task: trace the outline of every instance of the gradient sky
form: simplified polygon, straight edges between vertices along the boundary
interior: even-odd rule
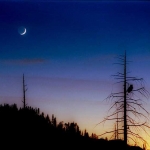
[[[79,2],[78,1],[64,2],[59,1],[55,2],[39,2],[41,1],[27,2],[18,0],[14,1],[0,2],[0,79],[0,103],[7,103],[11,104],[16,103],[18,107],[22,107],[22,102],[23,97],[22,88],[22,75],[24,73],[27,86],[26,99],[28,105],[34,107],[38,107],[46,114],[55,115],[58,121],[70,122],[72,121],[77,122],[81,130],[87,129],[90,134],[93,133],[99,134],[103,131],[111,130],[114,126],[110,123],[105,125],[105,129],[101,126],[93,127],[105,117],[110,105],[106,102],[102,102],[111,92],[115,80],[110,76],[122,70],[121,66],[113,65],[117,61],[116,56],[124,54],[126,49],[128,59],[132,61],[128,68],[132,75],[144,78],[147,90],[150,91],[150,38],[150,2],[130,1],[126,2],[110,1],[93,2],[89,1]],[[23,25],[27,31],[23,36],[18,33],[18,28]],[[150,109],[149,101],[145,108]]]

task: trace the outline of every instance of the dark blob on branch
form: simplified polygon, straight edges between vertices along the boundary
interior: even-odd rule
[[[130,93],[133,89],[133,85],[132,84],[128,87],[127,92]]]

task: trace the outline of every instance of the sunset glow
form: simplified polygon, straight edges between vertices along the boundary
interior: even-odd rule
[[[39,108],[45,114],[49,114],[50,118],[54,114],[57,119],[57,124],[61,121],[68,122],[76,122],[82,131],[87,130],[90,134],[95,133],[99,135],[114,128],[114,122],[109,121],[104,124],[96,125],[101,122],[108,113],[111,103],[105,100],[112,91],[120,89],[123,85],[119,86],[114,83],[118,80],[114,80],[112,75],[123,70],[122,66],[113,64],[119,61],[115,58],[119,55],[123,55],[126,49],[127,55],[127,59],[132,62],[128,64],[127,69],[133,77],[144,78],[145,88],[150,92],[150,20],[150,2],[146,1],[121,2],[115,1],[103,1],[99,2],[85,1],[79,2],[75,1],[57,2],[45,2],[39,1],[29,2],[21,2],[17,1],[0,2],[0,53],[1,51],[0,60],[0,103],[7,103],[12,104],[16,103],[18,107],[22,107],[23,94],[22,89],[22,76],[25,75],[25,83],[27,87],[26,98],[28,106]],[[150,104],[149,99],[142,98],[144,101],[143,105],[146,110],[150,111]],[[18,28],[24,25],[24,36],[18,35]],[[150,138],[143,132],[139,134],[144,136],[149,143]],[[137,141],[137,145],[143,146],[144,143]],[[104,135],[103,138],[109,137],[112,135]],[[129,143],[133,144],[130,140]]]

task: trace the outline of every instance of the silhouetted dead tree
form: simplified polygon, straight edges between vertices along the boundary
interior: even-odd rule
[[[148,98],[149,96],[149,92],[145,89],[144,82],[143,78],[140,78],[129,76],[129,72],[127,72],[127,65],[129,62],[126,58],[126,51],[125,54],[118,57],[119,61],[120,60],[118,64],[123,66],[123,72],[117,72],[113,77],[118,80],[115,84],[121,84],[122,88],[120,88],[121,91],[116,92],[112,92],[106,99],[106,100],[110,100],[112,104],[109,110],[110,111],[111,109],[112,113],[111,114],[106,116],[103,121],[98,124],[104,123],[107,121],[114,121],[116,122],[116,126],[114,130],[107,132],[104,133],[98,136],[101,136],[105,134],[115,133],[117,138],[119,137],[123,137],[125,146],[126,147],[129,140],[131,140],[136,144],[137,140],[141,140],[143,143],[147,143],[147,142],[142,136],[140,133],[142,129],[148,136],[147,129],[150,128],[150,127],[148,123],[149,119],[148,118],[149,113],[143,106],[144,98]]]
[[[27,106],[26,101],[26,93],[27,89],[25,84],[24,73],[23,75],[23,102],[22,100],[23,104],[23,108],[25,108]]]

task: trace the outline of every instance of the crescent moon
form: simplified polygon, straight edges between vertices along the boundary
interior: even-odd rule
[[[24,28],[24,32],[19,34],[23,35],[26,34],[26,28]]]
[[[27,31],[25,27],[21,26],[18,28],[18,33],[21,35],[25,35]]]

